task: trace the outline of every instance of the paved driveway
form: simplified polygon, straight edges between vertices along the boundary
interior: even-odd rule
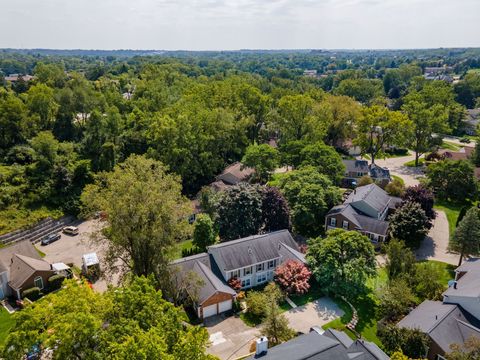
[[[220,315],[205,319],[204,324],[210,336],[211,345],[207,350],[207,352],[216,356],[223,360],[234,359],[244,356],[250,353],[250,345],[260,336],[260,327],[253,328],[245,325],[242,320],[233,316],[227,317]],[[343,312],[330,298],[324,297],[313,302],[303,306],[292,309],[284,313],[290,324],[293,329],[298,332],[308,333],[312,326],[321,326],[343,315]],[[330,316],[328,318],[325,310],[329,311]]]
[[[436,219],[434,221],[434,225],[427,236],[422,243],[419,249],[416,250],[416,255],[418,259],[425,260],[436,260],[455,265],[458,265],[459,255],[448,252],[449,236],[449,224],[445,212],[441,211],[436,211],[437,215]]]
[[[414,186],[419,184],[418,178],[424,176],[422,168],[408,167],[403,164],[407,162],[415,159],[415,154],[411,154],[404,157],[400,157],[383,159],[379,159],[375,160],[376,164],[382,167],[387,167],[392,175],[398,176],[404,180],[406,186]]]
[[[67,263],[72,263],[81,268],[82,264],[82,255],[87,253],[96,252],[99,257],[100,263],[101,264],[105,252],[103,247],[96,244],[91,243],[90,236],[93,232],[97,230],[99,224],[97,220],[87,220],[76,225],[79,229],[79,234],[75,236],[71,236],[61,233],[61,239],[46,246],[36,245],[42,252],[46,254],[44,258],[47,262],[52,263],[60,262]],[[99,280],[92,286],[98,291],[105,291],[109,282],[116,284],[118,283],[118,276],[115,276],[107,282],[104,278]]]
[[[241,319],[233,316],[227,317],[223,315],[220,315],[209,318],[207,318],[204,323],[210,337],[211,346],[207,350],[207,352],[218,357],[223,360],[234,359],[244,356],[250,353],[250,345],[259,335],[259,328],[248,327]]]
[[[291,327],[298,332],[308,333],[311,327],[316,326],[322,326],[331,321],[343,315],[344,313],[329,297],[323,297],[305,305],[290,310],[285,313],[285,315],[289,322]]]

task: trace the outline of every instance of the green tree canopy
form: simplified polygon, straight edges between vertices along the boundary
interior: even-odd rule
[[[477,207],[473,207],[468,210],[463,218],[460,222],[455,230],[453,238],[449,245],[451,249],[460,253],[459,266],[461,265],[464,256],[476,255],[480,255],[480,211]]]
[[[328,231],[326,239],[316,238],[309,241],[309,245],[306,257],[309,267],[317,281],[325,291],[332,294],[346,297],[351,299],[367,291],[366,280],[376,274],[375,256],[374,247],[367,237],[355,231],[346,231],[342,229]]]
[[[396,209],[394,214],[389,217],[389,229],[393,237],[405,241],[407,245],[414,247],[418,246],[428,233],[428,232],[431,227],[431,220],[426,215],[420,204],[411,202],[406,202],[400,207]]]
[[[154,274],[159,281],[165,280],[166,268],[174,253],[176,243],[186,236],[187,217],[191,211],[188,201],[181,195],[181,185],[177,176],[167,173],[162,163],[136,155],[132,155],[123,163],[116,166],[113,172],[101,174],[95,184],[88,185],[82,195],[82,201],[85,213],[91,213],[95,211],[103,211],[108,215],[106,219],[106,228],[103,233],[107,240],[107,260],[109,269],[123,273],[130,272],[137,276]]]
[[[247,147],[245,154],[242,160],[242,163],[244,166],[254,168],[255,170],[254,178],[257,178],[260,182],[265,183],[274,170],[276,169],[279,163],[279,153],[277,149],[272,147],[267,144],[262,144],[258,145],[254,144]]]
[[[71,280],[66,281],[62,290],[48,295],[15,314],[16,325],[7,340],[3,355],[5,359],[19,359],[35,345],[53,349],[53,359],[96,359],[100,358],[119,359],[216,359],[204,352],[209,338],[205,329],[192,326],[187,327],[183,326],[184,316],[182,311],[163,299],[162,293],[156,290],[150,280],[143,278],[133,278],[132,284],[117,288],[112,288],[103,294],[92,291],[86,284]]]

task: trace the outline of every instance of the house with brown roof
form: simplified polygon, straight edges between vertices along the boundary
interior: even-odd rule
[[[55,274],[55,272],[50,264],[42,259],[33,245],[27,240],[25,240],[4,248],[0,249],[0,299],[9,296],[14,296],[21,300],[23,291],[35,287],[42,289],[48,286],[48,278]]]
[[[254,173],[254,169],[248,167],[244,167],[242,163],[238,162],[235,162],[224,169],[221,174],[216,177],[216,181],[221,181],[228,185],[236,185],[240,183],[248,180]]]

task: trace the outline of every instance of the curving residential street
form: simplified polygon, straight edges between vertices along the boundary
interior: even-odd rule
[[[415,155],[411,152],[409,155],[402,157],[398,157],[382,159],[378,159],[374,162],[379,166],[389,168],[391,174],[399,177],[403,179],[405,183],[405,186],[414,186],[419,184],[419,178],[424,176],[423,169],[422,167],[417,168],[404,166],[404,164],[415,159]]]

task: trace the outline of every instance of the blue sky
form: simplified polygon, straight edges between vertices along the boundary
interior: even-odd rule
[[[135,49],[178,49],[201,50],[239,49],[352,48],[356,49],[375,48],[423,48],[480,46],[480,0],[0,0],[0,47],[30,48]]]

